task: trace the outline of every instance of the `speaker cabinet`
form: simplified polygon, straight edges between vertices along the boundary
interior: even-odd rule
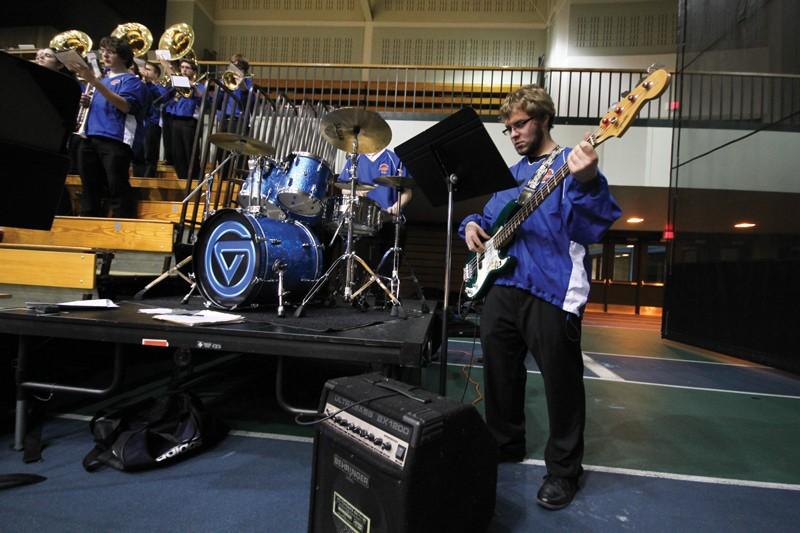
[[[474,406],[460,404],[418,388],[374,374],[362,376],[334,379],[325,384],[320,403],[320,412],[334,416],[318,425],[314,446],[309,524],[309,532],[364,533],[484,532],[487,528],[494,510],[497,469],[495,442]]]

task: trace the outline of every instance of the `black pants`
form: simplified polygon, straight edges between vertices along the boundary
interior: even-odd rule
[[[134,218],[136,214],[129,179],[129,169],[132,156],[131,148],[123,142],[103,137],[89,137],[81,141],[79,151],[79,164],[82,186],[81,206],[80,215],[85,216],[105,216],[100,202],[106,190],[112,217],[127,218]]]
[[[165,112],[162,115],[164,154],[165,162],[169,165],[174,165],[174,158],[172,144],[172,125],[173,115]]]
[[[178,178],[185,179],[189,176],[189,170],[197,123],[196,119],[189,117],[174,117],[172,121],[172,146],[174,161],[174,165]],[[197,179],[199,168],[199,159],[196,155],[192,170],[192,178]]]
[[[556,476],[576,478],[580,473],[584,447],[583,436],[586,416],[582,353],[580,347],[581,319],[520,289],[495,285],[488,292],[481,317],[480,330],[483,351],[487,424],[497,441],[500,451],[514,454],[525,451],[525,391],[527,374],[524,362],[528,350],[532,353],[539,367],[544,382],[550,431],[544,454],[548,472]]]
[[[159,159],[161,139],[161,127],[156,124],[145,126],[143,137],[142,150],[142,156],[140,160],[133,162],[133,172],[135,176],[148,177],[155,177],[157,172],[157,164]]]

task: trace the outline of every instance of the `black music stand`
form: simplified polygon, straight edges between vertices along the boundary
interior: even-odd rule
[[[65,143],[74,129],[80,97],[80,87],[74,78],[4,53],[0,52],[0,77],[5,83],[0,84],[0,101],[4,104],[0,126],[0,184],[4,190],[0,197],[0,225],[45,230],[50,229],[64,186],[69,164]]]
[[[452,217],[454,200],[464,200],[511,188],[517,185],[506,164],[475,111],[470,108],[464,108],[395,148],[395,151],[434,207],[448,204],[444,309],[442,323],[442,339],[440,351],[440,395],[444,396],[446,392],[446,376],[448,352],[447,323],[447,312],[449,304],[450,276],[452,257]]]

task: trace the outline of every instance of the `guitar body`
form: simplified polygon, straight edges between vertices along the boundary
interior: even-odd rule
[[[491,238],[484,243],[486,250],[479,254],[472,252],[468,253],[467,261],[464,271],[465,293],[468,299],[478,299],[484,297],[498,276],[516,265],[516,259],[512,256],[507,256],[505,252],[508,246],[501,248],[495,248],[494,242]],[[504,207],[490,231],[492,236],[496,235],[513,215],[519,211],[520,207],[516,200],[512,200]]]

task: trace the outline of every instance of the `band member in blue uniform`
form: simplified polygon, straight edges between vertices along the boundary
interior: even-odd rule
[[[237,132],[238,119],[245,108],[250,90],[253,85],[252,79],[249,75],[249,71],[250,67],[249,63],[242,54],[235,54],[230,58],[230,63],[242,72],[243,77],[237,87],[232,91],[233,97],[229,97],[223,111],[218,112],[218,116],[226,121],[219,130],[222,131]],[[218,98],[223,98],[221,91]]]
[[[94,88],[93,96],[82,95],[81,104],[89,107],[85,132],[87,137],[81,141],[79,152],[79,166],[82,183],[81,216],[104,216],[101,206],[101,198],[104,188],[108,190],[111,214],[115,217],[131,218],[135,216],[135,207],[128,178],[132,154],[131,148],[140,120],[136,117],[143,112],[143,106],[147,99],[146,88],[140,79],[127,70],[134,60],[130,44],[114,37],[104,37],[99,44],[102,63],[108,72],[104,78],[97,78],[91,68],[84,64],[74,65],[75,72],[88,84]]]
[[[134,162],[133,172],[135,176],[155,177],[159,158],[162,130],[161,125],[161,112],[166,100],[166,95],[169,89],[158,83],[161,77],[161,67],[155,63],[147,62],[141,71],[144,78],[145,84],[150,96],[150,102],[144,120],[143,145],[143,156],[141,162]]]
[[[358,183],[375,185],[375,188],[367,192],[357,193],[376,202],[382,211],[390,215],[400,214],[407,204],[411,201],[413,194],[411,189],[405,189],[399,196],[397,189],[381,184],[375,183],[375,179],[381,176],[406,176],[405,167],[395,153],[389,149],[384,149],[376,153],[370,154],[359,154],[357,161],[357,176]],[[361,239],[356,250],[359,255],[373,267],[377,268],[382,257],[387,250],[394,246],[394,227],[389,216],[386,216],[381,226],[374,237]],[[351,162],[348,160],[338,177],[338,181],[346,182],[350,180],[350,174]],[[401,226],[399,238],[399,247],[403,249],[406,237],[405,226]],[[390,260],[385,262],[380,273],[384,275],[390,275],[392,264]]]
[[[500,109],[500,118],[521,160],[510,169],[519,187],[495,193],[485,206],[482,214],[471,214],[462,221],[459,231],[471,251],[484,251],[484,244],[502,209],[529,185],[535,188],[547,182],[561,165],[568,165],[570,173],[522,224],[506,253],[518,260],[515,267],[497,277],[487,293],[481,317],[480,332],[483,351],[487,424],[497,440],[501,463],[521,461],[526,454],[525,391],[527,374],[524,362],[528,350],[533,354],[544,381],[550,431],[544,454],[548,474],[537,495],[537,503],[548,509],[559,509],[569,505],[577,491],[584,449],[585,405],[582,352],[580,347],[581,319],[590,288],[587,246],[598,241],[622,212],[610,193],[606,179],[598,169],[598,155],[590,144],[584,140],[574,148],[561,151],[551,136],[555,111],[552,99],[541,87],[529,85],[509,94]],[[545,169],[536,181],[537,172],[544,164]]]
[[[180,63],[181,75],[187,77],[192,84],[191,89],[173,88],[173,95],[164,110],[172,116],[172,145],[175,170],[178,177],[185,180],[189,175],[189,170],[195,134],[203,91],[202,86],[194,83],[197,71],[197,65],[190,60],[182,59]],[[193,179],[199,175],[199,154],[195,154],[195,159],[192,167]]]

